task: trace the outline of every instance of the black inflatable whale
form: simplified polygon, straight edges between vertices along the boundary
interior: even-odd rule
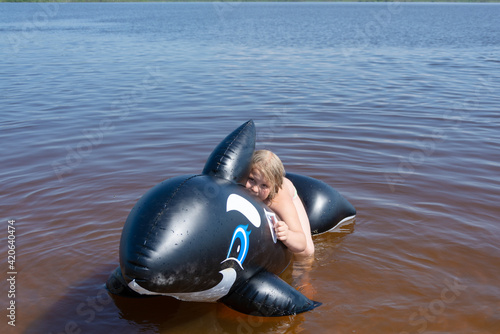
[[[262,316],[282,316],[295,314],[313,309],[320,304],[307,298],[277,276],[285,270],[291,260],[291,254],[281,242],[276,240],[272,223],[272,211],[259,200],[249,194],[243,185],[249,172],[251,158],[255,147],[255,127],[253,121],[248,121],[225,138],[211,154],[201,174],[175,177],[164,181],[149,190],[136,204],[130,213],[123,228],[120,244],[120,266],[112,273],[107,282],[108,290],[112,293],[125,296],[135,296],[164,295],[187,301],[212,302],[218,301],[240,312]],[[320,181],[306,176],[287,174],[296,187],[309,215],[312,233],[321,233],[330,230],[345,220],[354,218],[356,212],[353,206],[331,187]]]

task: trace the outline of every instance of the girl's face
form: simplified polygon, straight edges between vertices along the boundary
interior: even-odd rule
[[[250,173],[247,181],[245,185],[247,189],[249,189],[252,194],[257,197],[263,201],[267,199],[270,193],[271,188],[270,187],[270,182],[266,179],[263,176],[258,169],[252,169]]]

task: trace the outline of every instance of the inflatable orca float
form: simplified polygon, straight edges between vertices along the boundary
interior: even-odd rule
[[[149,190],[136,204],[128,216],[122,231],[119,254],[121,264],[110,276],[106,285],[111,293],[130,297],[158,295],[172,296],[183,301],[220,302],[240,312],[260,316],[287,316],[310,310],[321,304],[310,300],[277,276],[285,270],[291,259],[291,253],[282,242],[277,240],[272,224],[273,212],[262,202],[251,195],[244,187],[255,145],[255,127],[253,121],[248,121],[225,138],[211,154],[201,174],[175,177],[164,181]],[[287,174],[288,178],[293,182],[309,216],[313,233],[321,233],[332,229],[343,221],[354,218],[356,212],[353,206],[336,191],[321,181],[301,175]]]

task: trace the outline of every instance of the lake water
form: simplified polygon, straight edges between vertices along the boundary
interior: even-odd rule
[[[500,332],[500,130],[500,4],[346,3],[217,3],[80,3],[0,4],[0,149],[2,278],[1,283],[2,333],[409,333],[458,333],[492,334]],[[356,221],[333,232],[315,237],[316,253],[313,264],[294,263],[281,277],[323,305],[311,312],[283,318],[255,318],[237,313],[220,304],[188,303],[166,298],[139,300],[111,299],[103,285],[117,263],[121,227],[134,204],[150,187],[172,176],[199,173],[211,150],[232,130],[251,118],[257,123],[257,147],[272,149],[284,160],[286,170],[315,177],[332,185],[354,205],[358,212]],[[10,234],[15,237],[15,262],[7,264]],[[8,325],[9,304],[15,300],[15,327]],[[7,227],[12,219],[15,231]]]

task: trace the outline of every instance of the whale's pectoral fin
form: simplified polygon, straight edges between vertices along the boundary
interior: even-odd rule
[[[310,310],[322,304],[311,300],[298,291],[277,276],[267,271],[262,271],[254,276],[245,283],[241,285],[220,300],[222,303],[235,310],[250,315],[270,317],[277,316],[285,316],[292,315]]]

